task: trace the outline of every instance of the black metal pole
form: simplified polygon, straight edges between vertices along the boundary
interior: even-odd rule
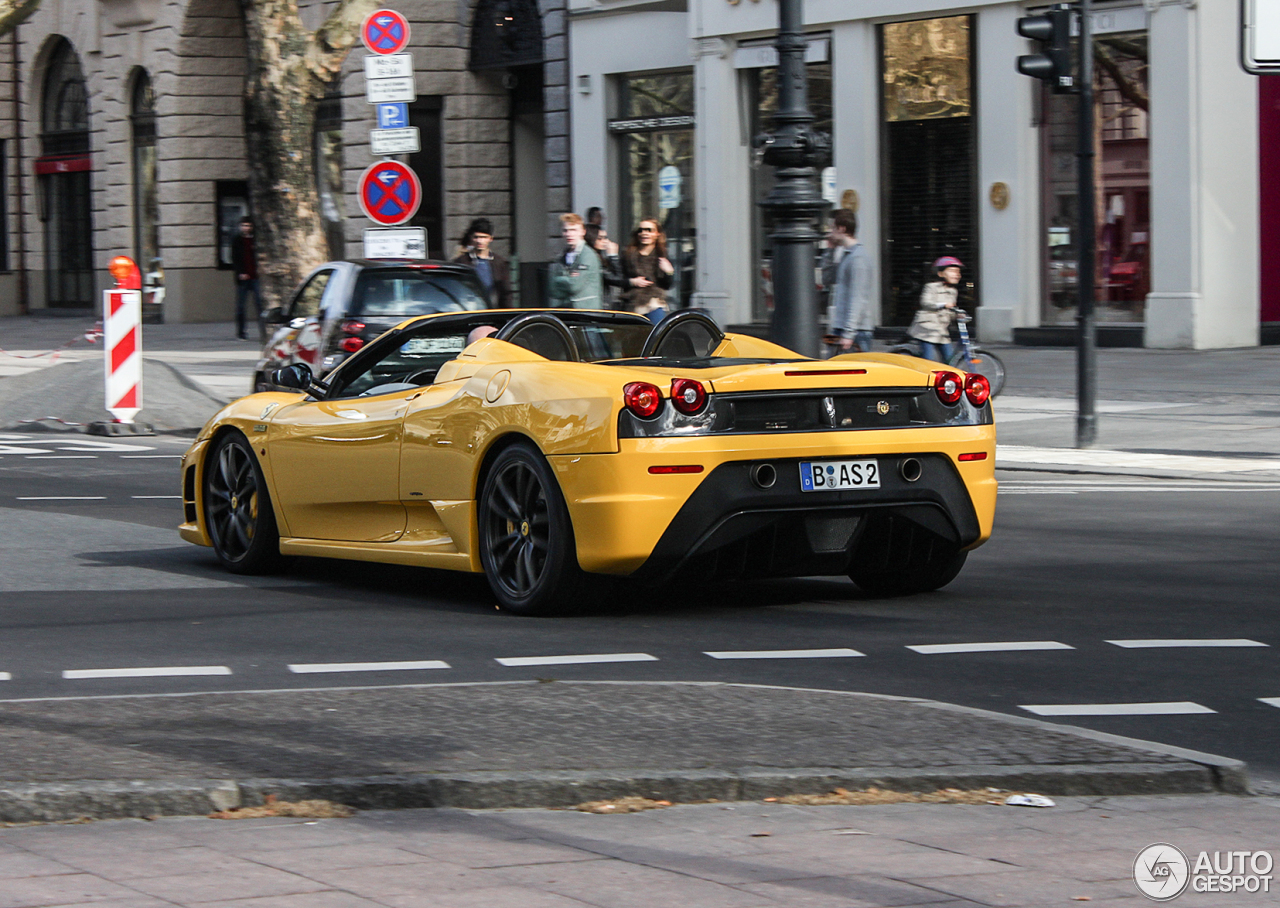
[[[1078,288],[1079,292],[1078,307],[1077,419],[1076,448],[1088,448],[1095,443],[1097,435],[1096,399],[1097,377],[1095,294],[1095,258],[1096,240],[1094,124],[1093,51],[1091,28],[1092,0],[1080,0],[1080,93],[1078,152],[1078,215],[1079,221]]]
[[[778,108],[774,117],[774,133],[757,140],[764,144],[763,162],[777,168],[775,186],[760,205],[774,216],[772,269],[775,305],[770,335],[773,341],[804,356],[817,357],[819,352],[819,317],[814,274],[818,234],[812,225],[828,207],[817,186],[817,168],[825,166],[830,158],[830,138],[811,129],[814,116],[808,108],[802,0],[779,0],[779,30],[775,45],[778,53]]]

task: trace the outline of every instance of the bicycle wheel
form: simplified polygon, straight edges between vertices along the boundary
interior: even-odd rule
[[[998,357],[982,348],[976,346],[971,348],[970,354],[966,356],[965,352],[961,350],[952,357],[949,364],[964,371],[980,374],[987,378],[990,385],[992,398],[998,395],[1002,389],[1005,382],[1006,369],[1003,363]]]

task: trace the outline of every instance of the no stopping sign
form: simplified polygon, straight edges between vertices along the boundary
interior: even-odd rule
[[[421,185],[415,173],[407,166],[395,161],[380,161],[368,167],[361,176],[358,185],[358,196],[361,209],[367,217],[382,226],[395,226],[409,221],[417,211],[421,201]]]

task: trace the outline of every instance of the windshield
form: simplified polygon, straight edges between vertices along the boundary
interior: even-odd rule
[[[352,316],[404,318],[435,313],[481,310],[488,307],[482,288],[475,280],[456,274],[407,269],[401,270],[380,269],[361,272],[353,294],[351,312]]]

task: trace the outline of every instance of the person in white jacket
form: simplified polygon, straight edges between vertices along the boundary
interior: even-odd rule
[[[857,220],[854,212],[840,208],[833,216],[832,229],[828,237],[834,251],[842,250],[835,271],[835,280],[831,295],[831,315],[827,340],[833,354],[847,353],[856,348],[857,352],[871,352],[874,321],[871,305],[871,266],[870,257],[865,248],[857,239]]]
[[[955,315],[962,264],[959,259],[952,256],[942,256],[932,264],[937,279],[926,284],[922,292],[919,308],[907,332],[908,336],[921,341],[923,357],[947,364],[954,353],[954,345],[951,341],[950,328]]]

